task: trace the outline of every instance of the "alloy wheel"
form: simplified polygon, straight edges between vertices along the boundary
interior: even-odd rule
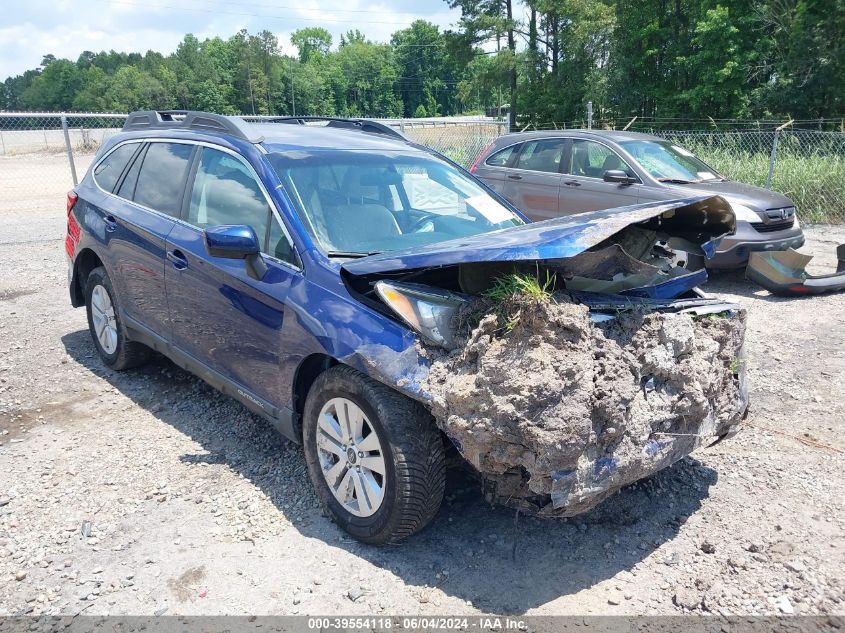
[[[118,337],[114,306],[107,290],[104,286],[99,284],[93,288],[91,295],[91,312],[95,333],[102,348],[109,355],[114,354],[117,349]]]
[[[381,507],[386,487],[386,468],[383,448],[373,425],[359,406],[347,398],[340,397],[329,400],[323,407],[318,418],[316,444],[322,473],[333,495],[349,513],[361,517],[372,516]]]

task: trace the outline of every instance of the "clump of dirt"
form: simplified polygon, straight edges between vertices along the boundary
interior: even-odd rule
[[[587,510],[623,486],[677,461],[702,443],[724,435],[739,423],[748,403],[740,380],[745,311],[699,318],[685,314],[625,312],[606,322],[593,322],[587,307],[557,296],[552,302],[515,296],[498,305],[481,298],[463,315],[465,342],[451,353],[429,349],[431,364],[427,387],[432,396],[432,409],[438,424],[468,461],[483,475],[491,497],[530,512],[567,517]]]

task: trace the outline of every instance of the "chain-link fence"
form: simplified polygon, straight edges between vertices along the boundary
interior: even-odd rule
[[[0,210],[8,209],[12,212],[35,209],[62,209],[65,194],[86,171],[94,155],[104,140],[120,131],[126,116],[119,114],[96,114],[92,115],[43,113],[0,113],[0,190],[4,194],[0,199]]]
[[[686,147],[722,174],[732,179],[780,191],[792,198],[804,222],[845,222],[845,132],[790,129],[701,131],[653,129],[644,126],[639,128]],[[122,114],[76,114],[0,113],[0,188],[4,193],[0,206],[14,205],[16,209],[61,205],[65,192],[74,184],[75,176],[82,177],[102,142],[120,130],[126,117]],[[445,119],[394,119],[381,121],[400,130],[410,139],[439,151],[465,167],[469,167],[489,143],[508,130],[506,122],[479,118]]]

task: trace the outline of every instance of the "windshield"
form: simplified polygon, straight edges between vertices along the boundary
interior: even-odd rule
[[[310,231],[321,248],[330,255],[351,257],[412,247],[483,233],[522,224],[522,220],[490,195],[477,183],[443,160],[421,152],[387,152],[379,153],[350,150],[272,153],[268,157]]]
[[[637,141],[626,141],[619,143],[628,153],[632,155],[649,174],[658,180],[668,182],[699,182],[713,180],[721,180],[720,176],[711,168],[687,150],[668,141],[635,140]]]

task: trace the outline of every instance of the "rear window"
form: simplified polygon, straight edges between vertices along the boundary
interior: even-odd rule
[[[491,155],[485,162],[486,165],[493,166],[506,166],[514,152],[520,147],[520,143],[501,150]]]
[[[172,216],[179,216],[185,180],[194,146],[189,144],[171,143],[151,143],[145,157],[139,173],[134,198],[136,203]]]
[[[105,191],[112,192],[120,176],[131,158],[139,147],[139,143],[128,143],[117,148],[110,153],[95,167],[93,175],[97,184]]]

